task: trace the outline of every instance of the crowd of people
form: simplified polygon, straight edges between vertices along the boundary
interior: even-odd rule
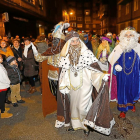
[[[29,81],[30,87],[27,92],[31,94],[36,93],[35,81],[35,77],[38,76],[42,85],[43,83],[42,77],[44,78],[42,69],[45,68],[41,62],[47,60],[47,64],[61,69],[52,70],[48,72],[49,83],[51,87],[51,91],[57,98],[57,118],[55,127],[58,128],[64,125],[67,126],[72,126],[67,131],[74,131],[78,129],[83,129],[85,134],[88,135],[89,131],[88,126],[104,134],[109,135],[112,127],[115,123],[114,119],[109,107],[109,101],[116,101],[118,110],[120,111],[119,118],[125,118],[128,110],[131,109],[133,113],[136,111],[135,104],[140,98],[140,82],[139,74],[140,70],[139,66],[140,60],[139,42],[140,36],[133,27],[128,27],[121,31],[120,35],[118,36],[114,33],[109,32],[101,36],[90,33],[84,33],[80,31],[69,31],[67,34],[61,30],[67,27],[61,22],[56,27],[52,34],[48,34],[48,39],[43,35],[38,36],[37,39],[33,39],[32,36],[20,39],[19,36],[9,39],[7,37],[3,37],[0,42],[0,100],[1,118],[7,118],[12,117],[12,114],[8,113],[9,108],[5,108],[5,103],[10,103],[7,92],[10,89],[11,102],[14,107],[18,107],[18,103],[24,103],[20,95],[20,87],[21,85],[25,86],[25,81]],[[56,85],[54,90],[52,85]],[[57,80],[57,83],[53,82]]]

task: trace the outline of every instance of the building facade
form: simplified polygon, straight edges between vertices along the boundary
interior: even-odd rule
[[[12,0],[0,0],[0,35],[2,36],[6,35],[14,37],[17,35],[22,36],[32,36],[36,38],[37,36],[38,35],[50,33],[53,28],[54,25],[61,20],[62,20],[62,3],[61,5],[59,4],[57,0]],[[57,4],[58,5],[60,6],[58,10],[57,8]],[[8,20],[7,17],[7,16],[4,15],[8,15]],[[62,0],[59,1],[59,2],[62,1]]]
[[[117,18],[116,20],[117,16],[117,1],[115,0],[100,0],[100,8],[98,14],[99,17],[101,21],[101,27],[100,34],[103,35],[101,34],[106,34],[108,32],[116,33],[116,26]]]
[[[87,32],[92,31],[97,34],[99,34],[100,30],[100,20],[98,16],[98,11],[99,5],[97,0],[72,0],[70,1],[66,0],[65,3],[65,9],[62,10],[64,10],[63,15],[64,20],[69,21],[69,22],[74,30],[78,30]]]
[[[118,0],[117,3],[117,33],[119,34],[121,30],[122,30],[126,27],[128,26],[132,26],[136,28],[135,29],[139,32],[140,32],[140,0]]]

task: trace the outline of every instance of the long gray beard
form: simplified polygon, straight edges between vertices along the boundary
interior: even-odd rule
[[[70,45],[68,53],[69,53],[69,57],[70,63],[73,67],[75,65],[76,66],[79,62],[79,60],[81,52],[81,45],[75,46]]]
[[[121,45],[121,50],[122,48],[123,52],[129,52],[134,48],[137,46],[137,41],[136,43],[135,38],[132,38],[134,37],[127,39],[129,38],[123,37],[125,38],[121,41],[120,41],[119,45]]]

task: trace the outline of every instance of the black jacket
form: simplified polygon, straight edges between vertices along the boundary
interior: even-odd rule
[[[12,50],[14,54],[14,55],[16,58],[17,64],[18,62],[18,67],[20,68],[22,62],[20,61],[19,63],[18,58],[22,58],[22,50],[20,46],[18,50],[16,50],[13,46]]]
[[[14,67],[9,65],[8,63],[6,66],[6,71],[7,69],[8,76],[10,80],[10,85],[15,85],[21,82],[21,74],[19,69],[17,68],[19,67]]]

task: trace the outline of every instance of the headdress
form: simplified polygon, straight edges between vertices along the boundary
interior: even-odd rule
[[[112,43],[112,40],[106,37],[102,37],[101,40],[105,40],[111,43]]]
[[[53,32],[52,31],[52,36],[57,38],[65,40],[65,36],[62,32],[64,28],[65,29],[69,27],[71,25],[69,23],[61,22],[60,22],[56,25],[55,25],[54,29],[55,28]]]
[[[65,40],[66,42],[73,37],[79,37],[79,34],[78,33],[74,31],[71,31],[67,33]]]
[[[124,29],[125,30],[130,30],[135,31],[137,30],[133,27],[129,26]]]
[[[109,34],[108,32],[106,36],[112,36],[112,33],[110,31]]]

